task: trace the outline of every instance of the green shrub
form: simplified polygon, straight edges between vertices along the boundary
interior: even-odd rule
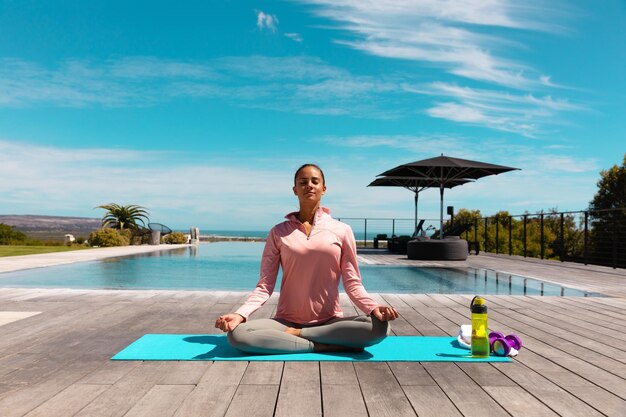
[[[89,237],[89,241],[91,246],[105,247],[125,246],[129,245],[129,236],[127,236],[127,233],[122,233],[117,230],[109,228],[103,228],[98,230],[91,233]]]
[[[163,237],[162,242],[168,244],[184,244],[188,243],[188,240],[186,236],[181,232],[173,232]]]
[[[129,243],[133,235],[132,231],[129,229],[123,229],[121,230],[117,230],[118,233],[123,237],[127,239]]]
[[[4,245],[17,244],[22,244],[26,241],[27,237],[24,233],[14,230],[14,227],[7,225],[3,223],[0,223],[0,244]]]

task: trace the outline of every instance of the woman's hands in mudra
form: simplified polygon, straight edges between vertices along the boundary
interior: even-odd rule
[[[387,321],[394,320],[399,317],[399,315],[396,309],[392,307],[386,306],[378,306],[372,310],[371,315],[373,315],[381,321]]]
[[[234,313],[230,313],[221,316],[217,319],[215,323],[215,327],[220,329],[225,332],[228,332],[233,330],[240,324],[245,321],[244,317],[238,314]]]
[[[241,315],[234,313],[230,313],[220,316],[215,323],[215,327],[220,329],[225,332],[228,332],[233,330],[240,324],[246,320]],[[394,320],[400,316],[395,308],[387,306],[378,306],[370,313],[381,321],[389,321]]]

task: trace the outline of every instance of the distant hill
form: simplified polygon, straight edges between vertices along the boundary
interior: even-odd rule
[[[26,233],[29,237],[33,237],[45,239],[62,239],[64,234],[72,234],[76,236],[86,236],[91,232],[101,227],[102,219],[98,218],[71,217],[57,216],[29,215],[0,215],[0,222],[14,227],[18,230]]]

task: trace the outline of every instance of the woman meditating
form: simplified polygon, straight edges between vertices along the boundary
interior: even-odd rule
[[[367,293],[362,284],[356,257],[356,243],[351,227],[332,218],[327,209],[319,205],[326,190],[324,174],[318,166],[306,163],[295,172],[293,191],[299,201],[299,211],[288,214],[285,221],[272,228],[267,239],[262,258],[259,283],[244,304],[233,313],[220,316],[214,326],[228,333],[229,344],[244,352],[268,354],[341,351],[362,351],[364,347],[374,345],[386,337],[388,330],[388,321],[396,319],[399,315],[394,308],[377,304]],[[274,289],[279,268],[283,270],[279,299],[275,316],[271,319],[248,320],[249,316],[269,299]],[[357,307],[369,316],[344,317],[339,304],[339,282],[340,278],[347,294]]]

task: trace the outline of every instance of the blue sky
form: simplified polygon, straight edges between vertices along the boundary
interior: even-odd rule
[[[298,205],[291,191],[293,171],[304,162],[318,163],[326,172],[328,191],[324,202],[337,217],[413,217],[413,200],[409,190],[365,187],[381,172],[400,164],[443,154],[522,168],[516,171],[455,188],[446,194],[446,205],[478,209],[485,215],[507,209],[512,215],[544,209],[583,210],[594,195],[600,171],[622,162],[624,156],[626,101],[626,4],[622,1],[406,0],[182,1],[53,1],[0,1],[0,213],[101,217],[95,206],[111,202],[142,205],[150,209],[151,219],[180,229],[195,225],[205,229],[267,229]],[[438,217],[438,192],[429,189],[420,195],[420,217]]]

